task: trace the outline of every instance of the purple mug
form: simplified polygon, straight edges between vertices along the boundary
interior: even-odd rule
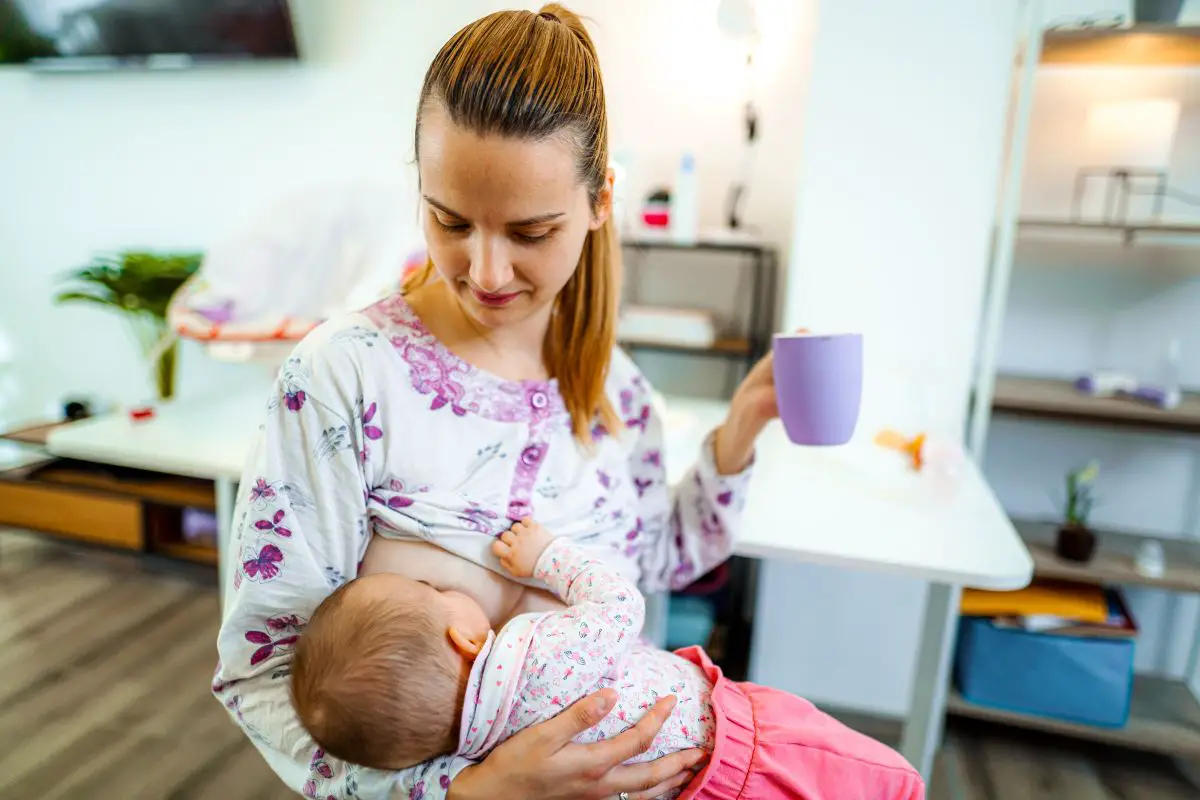
[[[842,445],[849,441],[854,433],[860,411],[863,375],[863,342],[861,334],[775,334],[773,348],[773,363],[778,410],[787,435],[794,444],[816,446]]]

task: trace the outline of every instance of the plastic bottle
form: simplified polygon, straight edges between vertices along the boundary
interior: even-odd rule
[[[670,225],[672,239],[679,244],[694,244],[698,237],[698,183],[694,156],[689,152],[682,156],[671,196]]]

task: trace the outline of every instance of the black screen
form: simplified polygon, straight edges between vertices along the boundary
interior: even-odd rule
[[[297,58],[297,50],[287,0],[0,0],[0,63],[18,63],[97,58],[108,58],[133,64],[154,56],[186,55],[199,60],[235,60],[265,58]]]

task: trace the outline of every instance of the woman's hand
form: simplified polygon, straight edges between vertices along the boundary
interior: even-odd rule
[[[727,475],[739,473],[749,465],[753,456],[755,441],[766,425],[778,415],[773,368],[773,353],[768,353],[750,371],[734,393],[726,419],[717,432],[714,444],[714,454],[717,470],[720,474]]]
[[[773,352],[769,352],[751,369],[734,394],[726,420],[718,430],[714,446],[714,455],[718,472],[725,475],[740,473],[749,465],[753,456],[755,441],[766,425],[778,416],[778,410],[773,367]],[[807,328],[798,328],[796,333],[808,333]]]
[[[707,754],[700,750],[681,751],[650,762],[625,766],[623,762],[647,750],[675,706],[675,697],[662,698],[634,727],[606,741],[583,745],[573,743],[573,738],[600,722],[615,705],[616,693],[606,688],[579,701],[551,719],[520,732],[495,749],[483,762],[460,772],[449,788],[448,800],[478,800],[505,797],[550,800],[612,800],[627,791],[630,800],[651,800],[688,783],[694,775],[690,770],[701,763]]]

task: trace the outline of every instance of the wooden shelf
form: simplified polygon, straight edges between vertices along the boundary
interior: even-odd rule
[[[1153,233],[1161,234],[1200,235],[1200,224],[1163,222],[1132,223],[1122,224],[1031,217],[1018,220],[1019,227],[1029,229],[1045,229],[1075,231]]]
[[[1014,525],[1027,545],[1034,562],[1034,570],[1037,577],[1097,585],[1116,584],[1130,586],[1142,586],[1165,590],[1200,593],[1200,542],[1109,531],[1097,531],[1098,543],[1096,554],[1090,562],[1083,564],[1062,560],[1055,555],[1053,545],[1059,524],[1014,520]],[[1148,538],[1157,538],[1163,546],[1166,568],[1163,576],[1159,578],[1142,575],[1133,568],[1133,557],[1137,547]]]
[[[647,340],[623,338],[619,341],[622,346],[632,349],[638,349],[712,356],[717,357],[732,357],[741,358],[749,356],[751,352],[751,343],[749,339],[738,337],[717,339],[711,346],[699,346],[659,342]]]
[[[1048,31],[1044,38],[1040,64],[1048,65],[1101,66],[1200,66],[1200,28],[1180,26],[1139,25],[1128,28]]]
[[[1067,722],[1021,713],[992,708],[971,703],[954,689],[950,691],[947,703],[947,712],[955,715],[1135,749],[1191,759],[1200,759],[1200,704],[1183,682],[1138,675],[1135,679],[1129,722],[1123,728],[1115,729]]]
[[[1200,395],[1188,392],[1177,409],[1165,410],[1123,398],[1097,398],[1078,392],[1070,382],[1065,380],[1012,376],[1000,376],[996,379],[992,404],[994,411],[1028,417],[1058,420],[1083,424],[1103,424],[1152,431],[1192,434],[1200,434]]]
[[[1190,223],[1154,222],[1118,224],[1101,222],[1078,221],[1053,218],[1039,218],[1031,217],[1019,219],[1018,226],[1021,231],[1052,231],[1060,233],[1089,234],[1118,234],[1127,242],[1140,235],[1179,236],[1200,237],[1200,224]]]

